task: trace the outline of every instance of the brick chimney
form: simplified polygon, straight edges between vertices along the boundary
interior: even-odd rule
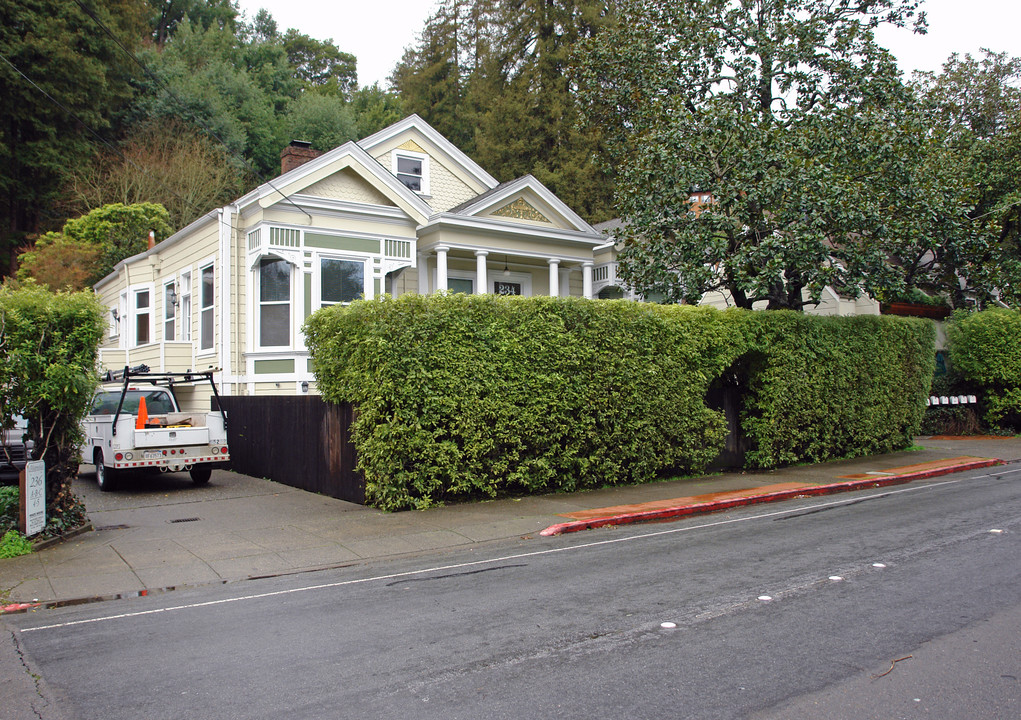
[[[281,152],[281,174],[286,173],[321,155],[322,152],[311,148],[311,142],[294,140],[286,147]]]

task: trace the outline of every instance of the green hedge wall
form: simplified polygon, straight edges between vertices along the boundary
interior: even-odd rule
[[[891,451],[909,446],[922,421],[935,363],[935,326],[931,321],[887,316],[820,317],[785,311],[748,313],[745,318],[748,328],[750,364],[749,388],[741,424],[753,447],[745,459],[748,467],[769,468],[804,462],[815,462]]]
[[[947,327],[947,335],[950,363],[953,369],[979,396],[984,420],[990,427],[1021,429],[1021,312],[1008,309],[993,309],[975,313],[956,313]]]
[[[648,481],[666,472],[700,472],[717,457],[727,433],[723,413],[705,406],[706,390],[729,368],[745,368],[753,388],[746,423],[754,444],[753,464],[764,467],[904,446],[920,420],[931,376],[933,333],[931,324],[897,318],[876,318],[856,324],[784,313],[763,313],[566,298],[513,298],[459,295],[390,298],[325,309],[311,316],[305,328],[320,390],[327,401],[354,403],[358,409],[353,435],[369,503],[387,509],[421,507],[451,499],[492,496],[504,492],[542,492]],[[840,413],[848,428],[828,427],[820,439],[801,418],[791,422],[788,413],[809,412],[811,417],[831,420],[839,398],[830,398],[870,375],[886,385],[850,403],[861,411]],[[846,363],[850,353],[862,351],[869,359]],[[850,366],[839,372],[821,361]],[[831,408],[826,419],[818,404]]]

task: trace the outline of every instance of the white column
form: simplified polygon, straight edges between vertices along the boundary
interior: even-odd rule
[[[418,267],[418,295],[429,295],[428,253],[419,252],[417,265]]]
[[[488,292],[487,261],[488,251],[475,251],[477,265],[475,294],[484,294]]]
[[[549,259],[549,296],[554,297],[559,296],[559,259]]]
[[[594,262],[582,262],[583,284],[583,297],[592,299],[593,295],[593,272]]]
[[[447,291],[447,253],[449,248],[445,246],[437,246],[435,250],[437,254],[437,270],[436,291]]]

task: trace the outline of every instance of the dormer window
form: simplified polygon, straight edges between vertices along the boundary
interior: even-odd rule
[[[428,155],[404,150],[395,150],[393,154],[393,165],[396,177],[406,186],[413,191],[420,194],[428,194]]]

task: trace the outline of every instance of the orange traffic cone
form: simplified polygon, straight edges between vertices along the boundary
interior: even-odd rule
[[[138,412],[136,422],[136,429],[144,429],[148,422],[148,415],[146,406],[145,397],[140,397]]]

